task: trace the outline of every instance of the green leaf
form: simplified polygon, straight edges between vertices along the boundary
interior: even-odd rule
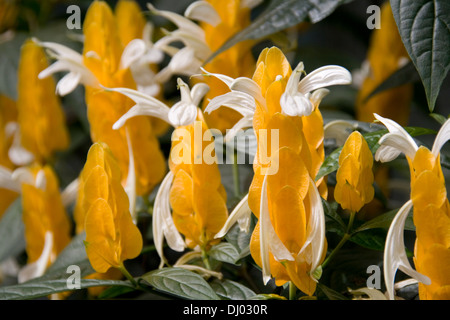
[[[236,44],[242,41],[251,39],[258,40],[269,36],[287,28],[291,27],[308,20],[313,23],[317,23],[332,13],[343,1],[341,0],[306,0],[302,1],[294,0],[272,0],[267,7],[250,25],[233,36],[207,60],[207,62],[211,60],[220,53],[230,48]]]
[[[340,293],[324,285],[319,283],[318,285],[318,289],[330,300],[349,300],[349,299]]]
[[[385,246],[385,241],[387,233],[387,230],[383,229],[369,229],[363,232],[353,233],[349,240],[365,248],[374,250],[383,251]]]
[[[1,239],[0,244],[0,262],[1,262],[10,257],[15,256],[20,253],[25,249],[24,226],[22,219],[22,212],[21,197],[18,197],[11,205],[6,211],[0,221],[0,235]]]
[[[141,277],[144,280],[151,286],[158,290],[184,299],[201,300],[220,300],[220,299],[208,283],[198,274],[182,268],[170,267],[172,268],[164,268],[153,271],[146,274]]]
[[[223,281],[215,279],[211,284],[212,289],[213,288],[217,295],[224,299],[231,300],[247,300],[257,295],[255,292],[247,287],[237,282],[233,281],[227,279]]]
[[[19,300],[34,299],[47,296],[56,293],[69,291],[67,285],[67,279],[58,279],[56,280],[49,280],[37,282],[33,281],[27,282],[20,284],[0,288],[0,300]],[[112,286],[133,287],[131,283],[127,281],[112,280],[82,279],[80,279],[80,289],[101,286]]]
[[[433,111],[442,83],[446,76],[450,68],[450,2],[447,0],[390,0],[391,6],[403,42],[420,76],[426,92],[429,110]]]
[[[377,94],[384,91],[398,87],[402,85],[415,82],[420,79],[416,70],[412,62],[410,62],[405,65],[397,70],[392,74],[371,92],[364,100],[366,101],[368,100]]]
[[[354,232],[355,233],[360,232],[371,229],[378,228],[388,229],[389,228],[391,223],[398,211],[398,209],[395,209],[380,215],[366,222],[357,228]],[[407,219],[405,223],[405,230],[415,231],[415,227],[412,218],[411,214]]]
[[[347,228],[346,224],[344,223],[340,215],[336,212],[338,205],[336,202],[331,203],[331,204],[323,199],[322,200],[323,206],[326,219],[327,227],[327,231],[332,231],[340,233],[345,233],[345,232]]]
[[[239,253],[235,246],[229,243],[223,242],[212,247],[208,253],[210,256],[212,258],[219,261],[228,263],[232,264],[236,264],[236,263],[239,259]]]

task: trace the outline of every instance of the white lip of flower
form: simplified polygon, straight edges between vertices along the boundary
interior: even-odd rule
[[[248,205],[248,194],[243,197],[230,214],[227,220],[221,230],[216,234],[214,238],[222,238],[236,222],[238,223],[241,231],[248,233],[250,224],[251,211]]]
[[[151,39],[153,31],[153,26],[149,21],[144,27],[142,39],[134,39],[125,47],[121,57],[120,68],[123,69],[129,68],[136,83],[139,91],[144,92],[155,97],[160,91],[160,85],[155,79],[155,74],[149,65],[160,63],[164,57],[163,51],[152,43]]]
[[[174,176],[172,172],[169,172],[163,180],[156,195],[153,213],[152,224],[154,241],[157,252],[161,259],[160,268],[166,263],[163,252],[163,243],[165,237],[169,247],[174,250],[180,252],[185,249],[186,245],[182,237],[175,226],[171,213],[170,204],[170,192],[171,186]]]
[[[127,120],[133,117],[144,115],[157,117],[165,121],[175,127],[193,124],[196,119],[198,114],[198,105],[203,97],[209,91],[209,86],[203,83],[199,83],[193,86],[192,90],[189,90],[188,85],[178,78],[178,84],[181,94],[181,101],[178,102],[170,108],[166,105],[154,97],[143,94],[138,91],[126,88],[105,88],[105,90],[118,92],[125,95],[134,101],[137,104],[134,106],[118,120],[114,124],[112,128],[116,130],[123,126]]]
[[[411,199],[402,206],[390,226],[386,240],[384,255],[385,275],[385,281],[389,299],[394,299],[394,279],[397,268],[419,281],[427,285],[431,283],[429,278],[419,273],[412,268],[409,263],[404,248],[403,232],[406,218],[413,205]],[[380,138],[379,142],[380,146],[375,156],[376,161],[390,161],[396,158],[402,152],[413,161],[418,147],[410,135],[398,124],[394,121],[380,116],[374,113],[375,118],[384,124],[390,132]],[[431,150],[432,154],[437,158],[442,147],[450,138],[450,118],[442,126],[437,134]]]
[[[205,109],[205,113],[210,113],[221,107],[228,107],[238,112],[243,116],[227,133],[225,137],[225,141],[231,140],[241,129],[248,128],[253,126],[253,118],[256,108],[256,102],[260,103],[265,109],[266,105],[265,100],[262,95],[259,85],[251,79],[245,77],[241,77],[234,79],[228,76],[220,74],[208,72],[202,68],[203,74],[205,76],[213,76],[224,82],[229,87],[231,91],[222,95],[212,98]]]
[[[12,137],[12,143],[8,151],[8,156],[12,163],[13,163],[17,166],[24,166],[30,164],[34,159],[34,155],[23,147],[21,144],[21,139],[20,128],[17,122],[8,122],[5,128],[5,132],[7,137]]]
[[[33,175],[29,168],[25,167],[19,167],[13,171],[0,165],[0,187],[3,188],[20,193],[21,191],[21,186],[23,183],[31,185],[44,191],[46,187],[46,180],[44,171],[42,169],[37,172],[36,176]]]
[[[304,66],[301,61],[293,71],[287,83],[285,92],[282,95],[280,99],[280,103],[283,113],[290,116],[309,116],[314,109],[314,105],[310,100],[310,96],[313,91],[319,89],[329,86],[350,84],[352,80],[350,72],[346,69],[342,67],[333,65],[325,66],[317,69],[313,71],[300,80],[301,75],[304,73]]]
[[[384,276],[387,292],[388,299],[393,300],[394,298],[394,282],[397,269],[399,269],[410,276],[427,285],[432,284],[429,278],[419,273],[412,268],[409,262],[405,251],[403,230],[407,216],[413,205],[411,200],[410,200],[404,204],[396,215],[390,226],[386,239],[384,254]]]
[[[18,282],[22,283],[27,281],[41,276],[45,273],[49,260],[50,259],[54,258],[52,254],[52,250],[54,242],[53,236],[52,232],[48,231],[45,234],[45,240],[43,250],[39,258],[35,262],[28,264],[19,271],[18,276]]]
[[[134,161],[134,157],[132,145],[130,137],[128,128],[126,128],[126,134],[129,156],[129,162],[128,173],[125,188],[124,188],[129,199],[129,209],[132,219],[135,225],[137,223],[136,200],[136,178]]]
[[[35,39],[34,41],[43,47],[47,49],[49,55],[57,60],[57,61],[39,73],[39,80],[47,77],[54,73],[62,71],[69,71],[69,73],[62,78],[57,84],[56,89],[56,93],[61,96],[64,96],[70,93],[80,84],[93,87],[99,87],[99,82],[89,69],[84,66],[83,61],[83,56],[70,48],[60,44],[51,42],[41,42]]]

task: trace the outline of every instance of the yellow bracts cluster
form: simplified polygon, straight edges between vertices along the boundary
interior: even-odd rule
[[[207,251],[213,245],[221,241],[219,239],[214,239],[214,235],[222,228],[228,217],[228,211],[226,203],[227,196],[221,181],[220,171],[216,163],[207,163],[203,157],[207,145],[195,137],[203,137],[208,134],[212,137],[200,111],[197,121],[190,125],[177,127],[174,132],[169,165],[174,177],[170,193],[170,202],[172,209],[172,215],[174,223],[179,232],[184,235],[186,244],[190,248],[199,247]],[[181,153],[186,156],[176,165],[172,160],[175,153]],[[210,156],[214,156],[214,150]]]
[[[374,195],[373,180],[374,180],[373,169],[373,157],[367,143],[362,135],[355,130],[348,138],[341,151],[339,159],[339,167],[337,171],[336,178],[337,182],[335,187],[334,194],[335,200],[340,204],[343,209],[348,209],[352,213],[359,212],[362,207],[373,199]]]
[[[381,12],[381,22],[382,27],[373,31],[367,56],[367,70],[356,100],[356,118],[361,121],[370,122],[374,120],[373,114],[376,113],[380,115],[391,119],[402,125],[406,125],[408,121],[410,112],[410,107],[413,91],[413,84],[407,84],[381,92],[366,101],[367,96],[392,74],[409,61],[407,52],[404,46],[397,27],[391,8],[389,1],[387,1],[382,5]]]
[[[253,80],[260,86],[262,94],[266,102],[266,106],[257,103],[253,122],[253,126],[258,139],[260,130],[265,128],[268,136],[274,128],[279,134],[279,150],[258,150],[254,165],[254,177],[249,191],[248,202],[250,208],[258,218],[261,208],[261,193],[263,188],[264,170],[270,170],[258,155],[265,154],[270,158],[279,160],[277,164],[278,172],[267,175],[267,199],[270,218],[276,233],[289,252],[295,257],[295,261],[277,261],[271,253],[270,260],[270,270],[278,286],[291,281],[304,293],[311,295],[315,292],[316,282],[311,276],[311,263],[306,256],[309,251],[300,252],[307,240],[308,236],[307,228],[312,212],[310,197],[313,192],[310,181],[314,178],[312,158],[308,142],[303,131],[303,118],[287,116],[281,112],[280,99],[285,90],[287,82],[292,72],[289,63],[282,52],[274,47],[265,50],[260,54]],[[252,256],[258,265],[262,266],[260,247],[261,249],[260,229],[261,219],[259,219],[251,238],[250,248]],[[258,149],[262,148],[263,144],[258,142]],[[326,250],[324,248],[322,260],[325,256]],[[268,165],[274,165],[273,161]]]
[[[39,79],[39,73],[48,67],[47,57],[42,47],[30,39],[25,42],[22,47],[18,72],[18,97],[17,104],[21,146],[32,154],[36,163],[44,164],[51,160],[55,152],[65,150],[69,145],[69,136],[65,121],[64,113],[59,98],[55,94],[55,82],[51,77],[43,79]]]
[[[227,1],[215,0],[208,0],[220,17],[220,22],[214,26],[204,22],[200,24],[205,33],[205,40],[212,53],[218,50],[231,36],[250,25],[250,8],[242,6],[244,1],[238,0]],[[251,50],[254,41],[247,40],[239,43],[220,54],[203,67],[211,73],[219,73],[233,78],[242,77],[250,77],[254,71],[255,62]],[[217,129],[223,132],[232,127],[241,117],[240,113],[228,108],[221,108],[209,114],[205,114],[205,119],[209,127]],[[209,100],[224,93],[228,92],[227,86],[217,79],[213,77],[207,77],[203,80],[211,88],[205,98],[203,105],[203,110],[207,105]]]
[[[140,254],[143,243],[140,231],[133,222],[129,209],[129,202],[128,197],[121,183],[122,177],[119,165],[109,147],[103,143],[94,143],[90,149],[81,175],[83,182],[80,188],[80,195],[79,200],[85,214],[85,217],[74,217],[78,222],[83,224],[86,235],[85,245],[87,254],[92,267],[99,273],[105,273],[112,267],[119,269],[123,268],[123,261],[134,258]]]
[[[31,177],[30,181],[22,182],[22,195],[23,217],[25,228],[26,250],[28,258],[28,263],[36,262],[40,257],[44,249],[46,239],[45,237],[47,232],[51,232],[53,239],[53,243],[47,265],[51,264],[59,254],[71,240],[71,223],[63,205],[59,188],[59,184],[56,175],[51,167],[47,166],[42,167],[38,166],[31,166],[29,170]]]
[[[417,151],[413,160],[409,159],[411,171],[411,198],[413,205],[413,218],[416,229],[416,233],[417,239],[415,245],[414,259],[416,270],[420,273],[429,277],[431,281],[431,285],[419,284],[419,294],[421,300],[445,300],[450,299],[450,207],[446,190],[444,177],[440,163],[440,156],[435,156],[430,150],[422,145]]]
[[[126,133],[127,129],[130,136],[131,146],[134,151],[134,162],[136,173],[136,191],[139,196],[149,193],[162,179],[166,170],[164,158],[149,119],[141,117],[130,120],[127,125],[119,130],[113,130],[112,126],[118,119],[132,107],[132,101],[122,95],[112,92],[107,92],[97,87],[86,86],[86,99],[88,119],[91,127],[91,137],[94,142],[100,141],[107,144],[117,159],[125,180],[127,176],[129,165],[129,154]],[[117,23],[113,13],[107,3],[102,1],[96,1],[89,7],[83,26],[83,31],[85,38],[83,53],[83,63],[95,77],[102,86],[111,88],[118,87],[135,88],[136,86],[129,69],[120,69],[120,63],[123,50],[123,46],[119,36]]]

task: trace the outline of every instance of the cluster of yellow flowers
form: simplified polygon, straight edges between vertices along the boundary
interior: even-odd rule
[[[221,240],[235,222],[249,224],[252,212],[258,221],[251,234],[250,255],[261,269],[264,284],[273,278],[278,287],[290,282],[306,295],[314,296],[328,249],[323,202],[331,196],[349,213],[351,218],[374,199],[374,157],[364,137],[357,130],[347,136],[340,155],[334,192],[330,193],[326,177],[316,178],[325,159],[324,122],[319,105],[328,92],[327,86],[352,84],[352,74],[342,66],[328,65],[307,73],[302,61],[292,68],[284,53],[277,47],[264,48],[255,61],[251,51],[253,41],[241,42],[206,63],[207,59],[232,35],[250,24],[250,10],[260,1],[222,0],[196,1],[190,5],[183,16],[148,5],[149,11],[170,21],[178,28],[153,42],[153,29],[136,2],[120,0],[114,11],[104,1],[94,1],[88,9],[83,26],[83,50],[81,54],[58,43],[29,39],[22,46],[18,76],[18,98],[16,102],[0,95],[0,216],[20,194],[22,203],[28,262],[18,275],[21,282],[41,276],[70,241],[73,233],[85,233],[86,253],[97,277],[115,278],[110,268],[120,270],[133,283],[133,278],[125,268],[124,261],[138,257],[143,249],[143,236],[138,226],[136,199],[157,191],[152,213],[152,236],[162,266],[170,264],[164,256],[164,242],[174,251],[193,250],[202,254],[205,269],[209,269],[208,251]],[[390,161],[403,152],[409,161],[411,173],[411,199],[399,212],[390,227],[385,250],[385,277],[389,298],[393,298],[394,275],[398,268],[420,281],[420,298],[425,299],[450,298],[450,209],[438,152],[449,136],[450,122],[444,124],[431,151],[424,147],[418,147],[412,138],[377,105],[406,105],[412,88],[403,86],[404,93],[385,92],[365,105],[359,98],[357,111],[361,120],[371,122],[374,117],[390,131],[381,138],[375,160],[383,162]],[[243,128],[253,128],[257,143],[251,185],[238,205],[229,212],[227,196],[214,152],[201,143],[205,136],[212,140],[211,129],[217,129],[231,139]],[[55,153],[69,147],[69,138],[60,97],[70,93],[79,85],[83,85],[92,144],[79,177],[63,193],[51,163]],[[391,34],[391,28],[384,28],[373,37],[373,42],[390,43],[386,53],[370,52],[368,58],[372,72],[361,85],[360,93],[363,98],[395,68],[405,55],[403,45],[393,52],[391,44],[402,44],[397,34]],[[417,235],[414,259],[416,270],[407,261],[402,238],[405,218],[413,205]],[[175,75],[181,99],[171,106],[164,100],[163,86]],[[164,156],[158,139],[173,126],[172,141],[169,157]],[[383,21],[393,21],[389,6],[384,6]],[[62,71],[66,73],[56,85],[51,75]],[[73,224],[66,209],[74,203]],[[160,70],[160,65],[165,55],[170,57],[170,62]],[[401,112],[397,121],[404,125],[405,113]],[[202,158],[209,153],[212,162]],[[47,57],[56,61],[49,66]],[[172,43],[182,42],[182,48]],[[190,77],[186,84],[182,76]]]

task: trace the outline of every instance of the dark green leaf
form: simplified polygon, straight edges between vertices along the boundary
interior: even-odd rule
[[[385,213],[378,216],[366,222],[362,225],[357,228],[354,232],[359,232],[371,229],[378,228],[388,229],[398,210],[397,209]],[[411,216],[409,216],[406,221],[405,224],[405,230],[409,230],[414,231],[415,227]]]
[[[447,0],[390,0],[391,6],[403,42],[421,78],[427,97],[429,110],[433,111],[442,83],[446,76],[450,68],[450,2]]]
[[[256,296],[256,293],[247,287],[239,283],[227,279],[223,281],[218,280],[214,280],[211,284],[212,289],[213,288],[217,295],[224,299],[233,300],[246,300]]]
[[[0,300],[18,300],[33,299],[47,296],[56,293],[69,291],[67,285],[67,279],[58,279],[56,280],[49,280],[37,282],[32,281],[20,284],[0,288]],[[111,286],[134,287],[128,281],[110,280],[81,279],[80,284],[80,289],[101,286]]]
[[[384,91],[398,87],[405,84],[415,82],[420,79],[416,70],[412,62],[410,62],[405,65],[397,70],[385,80],[368,95],[365,99],[365,102],[377,94]]]
[[[142,279],[157,290],[173,295],[180,298],[196,300],[219,300],[219,298],[211,287],[201,276],[196,273],[180,268],[165,268],[156,270],[148,273],[142,276]]]
[[[318,285],[318,289],[330,300],[349,300],[349,299],[340,293],[324,285],[319,283]]]
[[[350,241],[351,241],[365,248],[374,250],[383,251],[385,246],[385,241],[387,233],[387,230],[383,229],[368,229],[367,231],[355,233],[350,237]]]
[[[208,253],[210,256],[212,258],[219,261],[228,263],[232,264],[236,264],[236,263],[239,259],[239,253],[235,246],[229,243],[223,242],[212,247]]]
[[[6,211],[0,221],[0,239],[2,239],[0,242],[0,262],[1,262],[8,258],[16,255],[22,252],[25,248],[24,227],[22,219],[22,212],[21,197],[18,197],[11,205]]]
[[[338,206],[336,202],[330,203],[322,199],[322,201],[324,209],[325,216],[327,220],[327,231],[334,231],[339,233],[345,233],[347,227],[340,216],[336,211]]]
[[[230,48],[239,42],[250,39],[258,40],[308,20],[313,23],[317,23],[332,13],[343,1],[339,0],[306,0],[302,1],[294,0],[272,0],[266,9],[249,26],[233,36],[207,60],[209,61],[222,52]]]

